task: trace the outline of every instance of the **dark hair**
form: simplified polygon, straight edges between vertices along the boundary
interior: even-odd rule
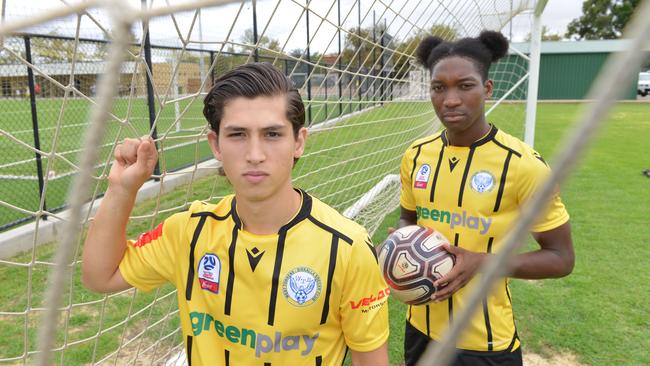
[[[216,80],[204,100],[203,114],[209,123],[211,130],[218,134],[225,104],[230,100],[238,97],[253,98],[260,96],[271,96],[286,95],[287,101],[287,107],[286,116],[292,125],[295,137],[305,121],[305,109],[299,92],[293,87],[293,83],[279,70],[270,63],[249,63],[237,67],[221,76]]]
[[[493,31],[482,31],[478,37],[474,38],[464,38],[454,42],[447,42],[438,37],[432,36],[426,37],[418,46],[416,52],[417,61],[431,71],[437,63],[444,58],[455,56],[466,58],[473,62],[483,79],[487,81],[490,64],[506,55],[508,48],[508,41],[501,33]]]

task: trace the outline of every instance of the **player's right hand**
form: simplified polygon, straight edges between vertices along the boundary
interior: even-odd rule
[[[108,178],[110,188],[122,190],[125,193],[135,195],[139,189],[152,174],[158,158],[157,151],[153,139],[149,136],[144,136],[139,139],[126,138],[123,143],[117,145],[114,151],[114,160]]]

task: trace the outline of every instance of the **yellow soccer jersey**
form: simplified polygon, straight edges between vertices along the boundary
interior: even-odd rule
[[[492,126],[488,134],[468,147],[449,146],[444,131],[416,141],[405,152],[401,165],[401,207],[417,212],[417,223],[440,231],[455,245],[471,251],[488,253],[497,251],[504,236],[517,220],[522,206],[551,171],[538,153],[521,141]],[[496,351],[519,348],[516,332],[508,283],[505,278],[494,292],[484,299],[482,309],[476,313],[457,345],[461,349],[481,351]],[[433,339],[440,339],[452,318],[464,305],[466,296],[479,280],[475,278],[446,301],[420,306],[410,306],[407,315],[408,321],[420,331]],[[569,217],[557,193],[545,214],[535,225],[532,231],[539,232],[551,230],[567,222]]]
[[[188,211],[171,216],[151,232],[144,234],[135,242],[130,241],[119,269],[127,282],[140,289],[147,291],[168,281],[176,284],[183,335],[186,343],[186,351],[190,365],[341,365],[348,347],[363,352],[376,349],[388,340],[387,288],[378,265],[374,250],[365,230],[320,201],[301,191],[302,203],[299,213],[275,235],[255,235],[245,231],[237,214],[234,196],[225,197],[216,205],[194,202]]]

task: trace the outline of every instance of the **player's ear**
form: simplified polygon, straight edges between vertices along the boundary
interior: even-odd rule
[[[492,97],[493,91],[493,81],[489,79],[487,80],[486,80],[484,84],[486,99],[488,99]]]
[[[210,147],[214,157],[219,161],[222,161],[222,158],[220,150],[218,143],[218,135],[215,131],[209,130],[207,134],[207,137],[208,143]]]
[[[305,147],[308,132],[306,127],[302,127],[298,132],[296,135],[296,143],[294,151],[294,158],[299,158],[303,155]]]

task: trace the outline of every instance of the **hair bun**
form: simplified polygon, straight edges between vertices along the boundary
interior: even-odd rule
[[[432,50],[444,41],[441,38],[433,36],[426,36],[420,43],[417,48],[415,53],[417,61],[422,65],[428,68],[431,66],[428,60]]]
[[[493,62],[498,60],[507,54],[508,48],[509,48],[508,41],[500,32],[492,31],[484,31],[480,33],[478,39],[492,52],[492,60]]]

